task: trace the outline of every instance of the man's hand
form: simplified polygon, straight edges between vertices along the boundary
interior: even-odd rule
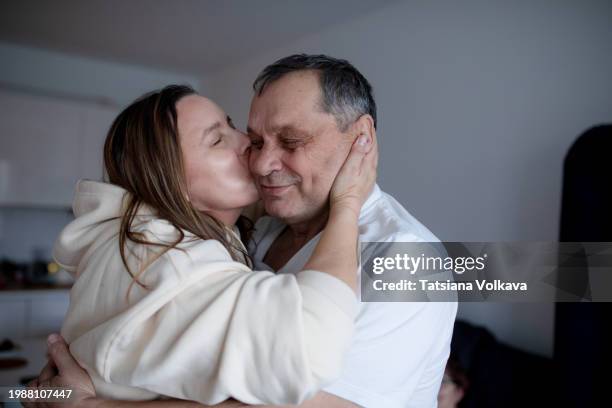
[[[51,334],[48,339],[48,351],[50,359],[47,364],[40,373],[39,377],[28,384],[28,388],[42,388],[57,387],[73,390],[70,399],[64,401],[52,402],[36,402],[32,400],[21,402],[26,407],[39,407],[60,408],[83,407],[95,399],[96,395],[94,386],[88,374],[76,361],[69,352],[68,347],[64,339],[59,334]]]

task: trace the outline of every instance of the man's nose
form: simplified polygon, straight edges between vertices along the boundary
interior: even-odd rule
[[[250,162],[250,166],[251,172],[259,176],[266,176],[274,171],[278,171],[282,169],[281,152],[273,146],[268,145],[264,144],[259,150],[255,149],[251,149]]]

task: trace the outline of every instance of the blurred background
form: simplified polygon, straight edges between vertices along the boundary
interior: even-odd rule
[[[143,93],[173,83],[188,83],[220,104],[243,130],[247,119],[253,79],[263,67],[281,57],[298,52],[323,53],[350,60],[373,84],[379,113],[380,169],[379,184],[444,241],[559,241],[565,156],[580,134],[594,126],[612,122],[612,2],[604,0],[482,1],[317,0],[303,1],[92,0],[8,1],[0,4],[0,273],[0,340],[34,339],[60,327],[68,301],[69,280],[50,260],[55,236],[72,217],[70,206],[76,179],[102,177],[101,147],[109,124],[122,107]],[[485,330],[501,343],[547,361],[555,356],[556,304],[463,304],[459,306],[458,319]],[[0,372],[0,385],[28,373],[24,369],[9,371],[10,379]],[[21,347],[36,349],[38,345],[24,340]]]

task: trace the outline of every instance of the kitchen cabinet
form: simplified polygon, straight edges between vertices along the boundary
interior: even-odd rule
[[[0,291],[0,338],[19,338],[44,337],[53,332],[59,331],[69,305],[69,290],[61,289],[51,289],[47,290],[15,291]]]
[[[28,324],[27,320],[28,304],[23,298],[14,296],[8,297],[0,295],[0,341],[9,337],[23,337],[26,332],[26,328]]]
[[[102,179],[102,147],[107,131],[118,109],[90,102],[86,102],[1,90],[0,97],[0,205],[13,206],[71,207],[75,182],[81,178]]]
[[[107,133],[112,123],[119,112],[116,108],[101,106],[85,106],[82,109],[79,153],[79,166],[80,178],[85,178],[93,180],[103,180],[103,148]]]
[[[3,163],[3,190],[0,199],[3,204],[13,205],[30,204],[45,206],[64,206],[72,192],[71,186],[78,173],[78,164],[75,160],[78,154],[78,133],[79,119],[76,108],[73,104],[50,98],[38,97],[25,94],[3,92],[0,97],[0,135],[0,159]]]

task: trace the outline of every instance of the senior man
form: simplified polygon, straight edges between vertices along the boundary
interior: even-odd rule
[[[356,137],[363,135],[376,139],[376,107],[370,84],[360,72],[347,61],[320,55],[299,54],[284,58],[266,67],[255,80],[247,132],[251,140],[250,165],[267,215],[257,221],[248,247],[257,270],[272,270],[278,273],[296,273],[301,270],[314,248],[328,215],[328,200],[330,188]],[[450,348],[450,343],[457,307],[457,302],[362,302],[357,317],[354,337],[346,357],[344,370],[339,378],[300,406],[337,408],[362,406],[372,408],[436,407],[440,385]],[[374,242],[437,242],[437,238],[390,196],[375,186],[359,216],[360,240]],[[51,381],[55,385],[72,385],[85,390],[83,403],[101,406],[190,406],[194,403],[179,401],[155,401],[143,403],[95,400],[86,375],[69,356],[62,340],[56,338],[50,349],[60,371]],[[217,405],[223,407],[244,406],[234,400]],[[48,380],[48,371],[41,374],[41,380]]]

